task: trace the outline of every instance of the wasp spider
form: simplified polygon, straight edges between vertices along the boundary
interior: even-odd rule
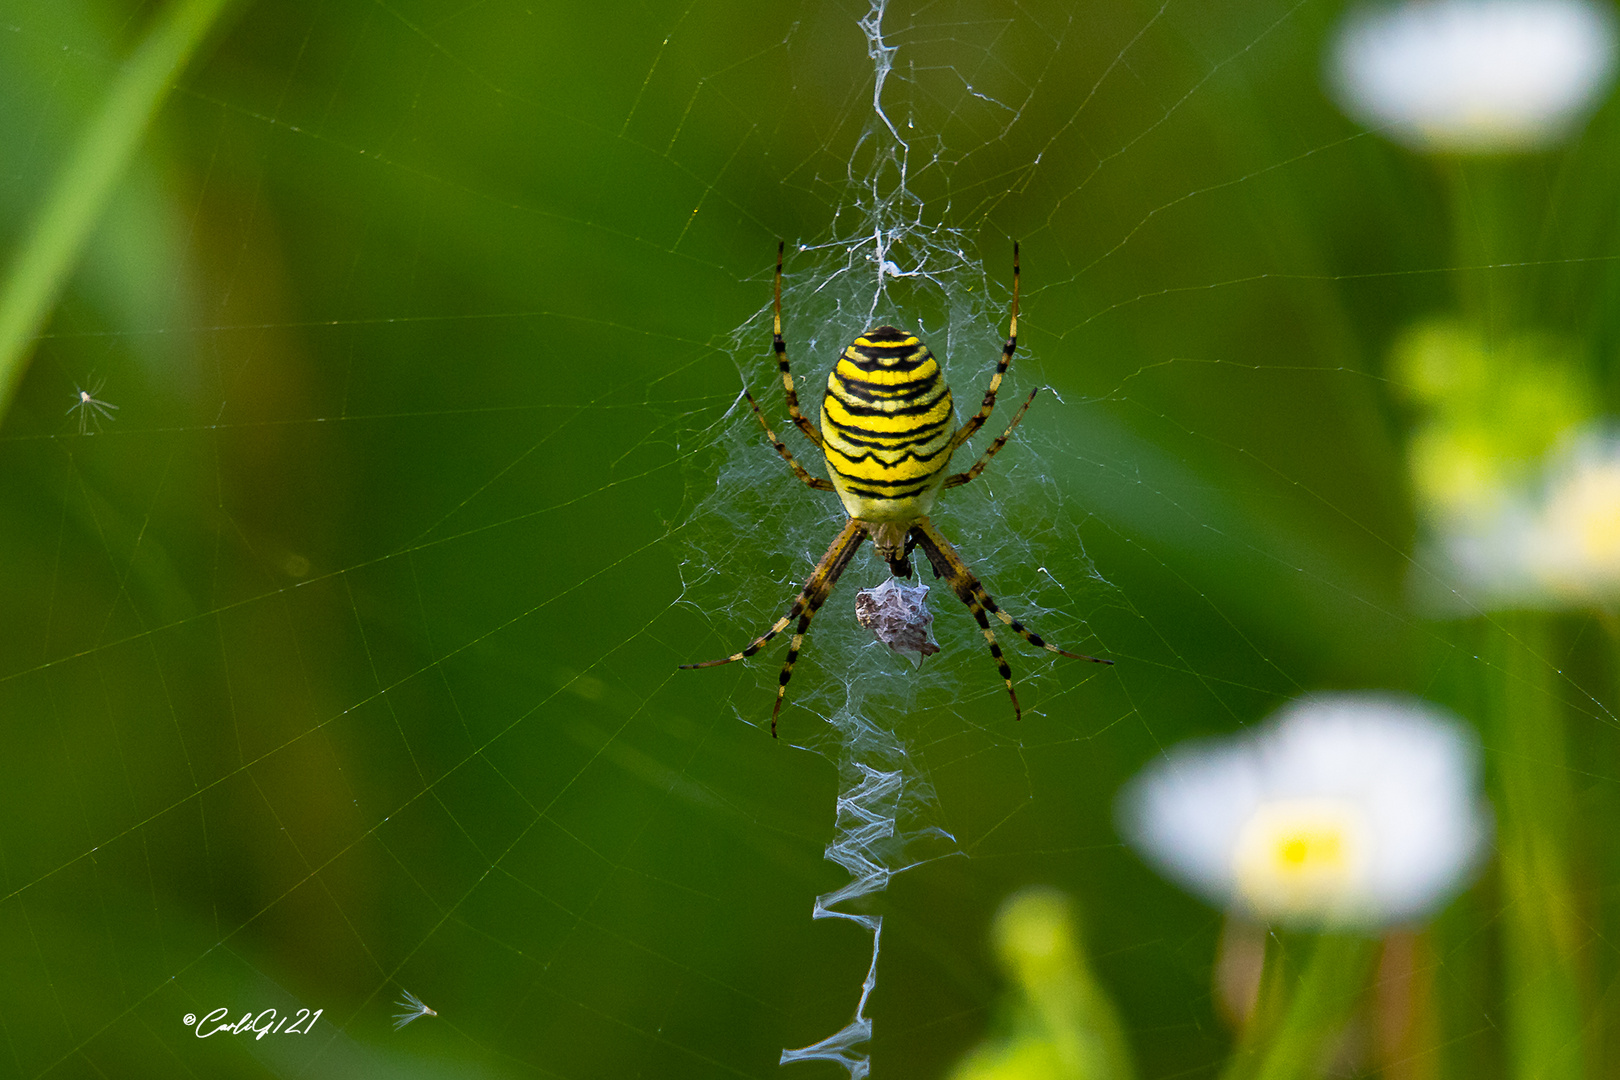
[[[896,577],[911,577],[910,553],[920,546],[937,577],[944,577],[978,622],[1019,717],[1021,711],[1009,668],[987,617],[988,611],[1033,645],[1064,656],[1107,664],[1111,661],[1069,652],[1048,643],[999,608],[959,555],[927,516],[939,491],[974,481],[1008,440],[1039,390],[1032,391],[1006,429],[967,472],[947,474],[949,460],[987,421],[1016,347],[1019,279],[1018,248],[1014,246],[1013,291],[1009,335],[978,412],[957,428],[952,396],[933,353],[916,336],[887,325],[868,330],[845,349],[828,378],[819,429],[801,412],[782,334],[780,302],[783,246],[779,244],[775,281],[773,344],[791,418],[808,440],[823,452],[830,480],[810,475],[774,433],[752,393],[744,392],[768,438],[798,479],[815,490],[836,491],[850,516],[784,616],[746,648],[727,657],[682,668],[712,667],[750,657],[797,618],[772,712],[773,738],[786,689],[811,622],[864,540],[869,537]]]

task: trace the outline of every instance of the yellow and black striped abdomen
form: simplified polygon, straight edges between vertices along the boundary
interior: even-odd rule
[[[821,413],[824,452],[830,477],[851,517],[872,521],[906,522],[927,515],[948,463],[955,426],[952,397],[935,357],[918,338],[887,325],[863,333],[844,351],[830,375]]]

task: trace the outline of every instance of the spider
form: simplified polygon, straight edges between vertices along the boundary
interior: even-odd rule
[[[118,406],[97,398],[104,384],[104,380],[98,382],[89,390],[76,386],[76,401],[67,409],[67,414],[79,413],[79,433],[83,436],[86,432],[97,416],[112,420],[112,412],[117,410]]]
[[[969,483],[980,475],[1022,419],[1040,388],[1031,392],[1005,430],[967,472],[946,474],[950,456],[984,426],[1016,347],[1019,285],[1018,245],[1014,244],[1013,287],[1009,335],[978,412],[957,428],[952,397],[935,358],[918,337],[886,324],[866,331],[844,350],[828,378],[819,429],[801,413],[783,337],[780,300],[784,243],[779,243],[774,286],[774,349],[791,420],[824,455],[830,479],[811,476],[775,434],[756,399],[745,389],[745,396],[771,444],[800,481],[817,491],[836,491],[850,516],[785,614],[771,628],[744,649],[722,659],[680,666],[687,669],[724,665],[753,655],[796,619],[770,720],[773,739],[788,683],[811,622],[864,540],[869,537],[895,577],[911,577],[911,551],[920,546],[937,577],[943,577],[977,620],[1009,693],[1017,720],[1022,716],[1011,673],[985,612],[992,613],[1030,644],[1067,657],[1110,665],[1112,661],[1069,652],[1048,643],[999,608],[956,551],[927,517],[939,490]]]

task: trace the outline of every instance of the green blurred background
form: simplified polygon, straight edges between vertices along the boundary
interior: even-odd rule
[[[764,309],[775,243],[821,245],[858,224],[872,143],[872,78],[859,4],[279,2],[239,3],[170,95],[43,336],[0,440],[0,1076],[777,1076],[780,1049],[813,1043],[848,1022],[870,954],[859,927],[810,920],[811,900],[847,879],[824,859],[839,781],[818,713],[791,698],[780,743],[762,728],[780,652],[716,673],[674,669],[736,648],[782,609],[836,528],[837,507],[797,486],[734,405],[745,379],[782,418],[764,334],[742,349],[732,334]],[[1320,57],[1340,4],[1282,0],[1082,4],[897,3],[882,24],[897,53],[884,104],[909,135],[920,219],[952,227],[993,285],[980,355],[952,358],[958,402],[971,402],[995,353],[1010,239],[1023,242],[1024,314],[1014,387],[1051,386],[997,466],[1007,477],[937,516],[973,562],[1003,520],[1019,537],[980,566],[992,593],[1040,601],[1051,638],[1119,661],[1106,672],[1057,667],[1012,644],[1027,714],[1017,727],[965,611],[937,604],[942,651],[896,726],[935,793],[918,822],[950,829],[958,852],[903,873],[871,907],[886,916],[870,1054],[876,1076],[941,1076],[984,1033],[1002,986],[987,934],[998,903],[1032,882],[1072,893],[1145,1077],[1213,1075],[1230,1042],[1209,990],[1220,915],[1156,878],[1116,841],[1110,807],[1119,785],[1165,744],[1252,723],[1301,690],[1384,686],[1440,696],[1477,666],[1466,632],[1420,620],[1408,600],[1413,525],[1400,449],[1408,423],[1384,362],[1398,332],[1473,288],[1508,287],[1585,343],[1611,404],[1620,319],[1619,122],[1606,107],[1573,149],[1503,167],[1527,228],[1497,269],[1470,270],[1447,220],[1456,177],[1351,126],[1321,91]],[[157,4],[7,2],[0,17],[0,228],[9,251]],[[1488,879],[1442,922],[1434,952],[1458,1074],[1492,1075],[1494,954],[1467,944],[1492,910]],[[1598,630],[1573,616],[1557,630],[1583,808],[1612,815],[1620,757]],[[836,663],[858,644],[847,583],[824,612],[792,693],[856,684]],[[193,1036],[183,1015],[323,1009],[309,1037]],[[796,362],[812,388],[860,319],[800,307]],[[1601,939],[1614,852],[1592,850],[1580,883]],[[83,436],[65,409],[95,383],[120,411]],[[756,500],[760,538],[727,532],[731,498]],[[392,1031],[402,988],[440,1014]],[[1591,955],[1592,985],[1608,986],[1611,945]]]

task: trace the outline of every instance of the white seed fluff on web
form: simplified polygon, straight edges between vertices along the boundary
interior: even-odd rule
[[[1358,693],[1311,696],[1294,701],[1257,730],[1237,736],[1183,743],[1144,770],[1122,793],[1119,804],[1120,829],[1130,843],[1167,876],[1216,903],[1268,922],[1323,925],[1383,925],[1414,920],[1433,912],[1459,889],[1478,865],[1491,832],[1491,814],[1479,791],[1479,748],[1474,735],[1446,711],[1417,699],[1392,694]]]
[[[1606,95],[1614,76],[1616,53],[1615,18],[1608,6],[1586,0],[1426,0],[1397,6],[1363,6],[1347,14],[1331,46],[1328,77],[1334,95],[1348,116],[1413,148],[1443,152],[1484,153],[1531,150],[1555,144],[1580,126]]]

